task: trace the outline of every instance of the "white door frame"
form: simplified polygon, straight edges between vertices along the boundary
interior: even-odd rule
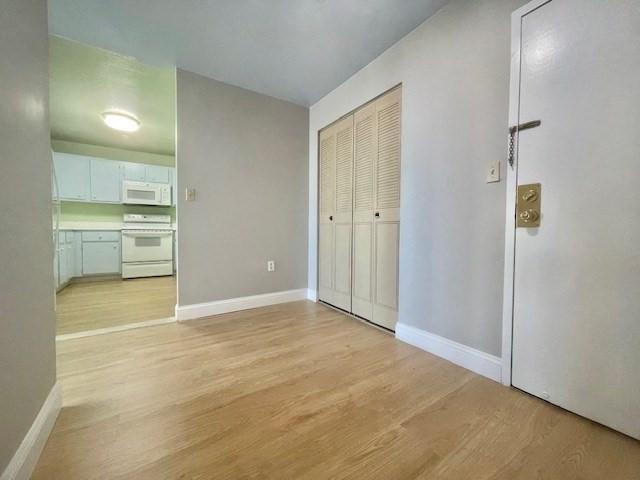
[[[507,386],[511,386],[514,292],[515,243],[515,219],[516,197],[518,165],[518,134],[516,133],[514,140],[514,159],[513,166],[506,164],[506,205],[505,238],[504,287],[502,329],[502,383]],[[519,117],[520,77],[521,55],[521,33],[522,17],[548,3],[553,0],[533,0],[512,13],[511,20],[511,55],[509,105],[509,127],[518,124]]]

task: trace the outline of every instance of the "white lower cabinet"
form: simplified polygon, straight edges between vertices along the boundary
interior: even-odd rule
[[[56,288],[59,289],[67,284],[72,278],[93,275],[119,274],[121,270],[121,235],[119,231],[59,231],[58,244],[54,261],[54,275]]]
[[[121,269],[120,236],[120,232],[82,232],[82,275],[113,274],[120,273]]]
[[[68,283],[73,277],[77,276],[76,266],[77,250],[77,246],[75,232],[71,231],[60,231],[58,234],[58,241],[56,253],[54,260],[54,275],[57,288],[61,287]]]

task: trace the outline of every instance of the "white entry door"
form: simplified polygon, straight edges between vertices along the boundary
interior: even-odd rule
[[[640,439],[640,3],[636,0],[553,0],[547,3],[537,2],[538,8],[527,13],[525,8],[514,16],[515,32],[520,28],[520,87],[512,87],[511,102],[519,102],[518,124],[540,119],[540,127],[519,132],[517,144],[517,185],[541,183],[540,227],[516,228],[514,267],[512,385],[562,407]]]

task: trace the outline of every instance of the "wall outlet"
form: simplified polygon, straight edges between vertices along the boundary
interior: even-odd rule
[[[267,263],[267,271],[270,272],[274,272],[275,270],[275,261],[271,260],[270,259]]]
[[[195,188],[187,188],[185,192],[185,200],[188,201],[195,201],[196,197],[196,192]]]
[[[489,183],[499,182],[500,180],[500,162],[498,161],[494,161],[490,163],[489,168],[487,174],[486,182]]]

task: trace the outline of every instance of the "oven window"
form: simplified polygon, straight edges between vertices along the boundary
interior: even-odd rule
[[[138,247],[159,247],[161,244],[161,238],[159,237],[136,237],[135,240],[135,246]]]
[[[155,191],[142,190],[128,189],[127,191],[127,195],[129,199],[154,200],[155,200]]]

